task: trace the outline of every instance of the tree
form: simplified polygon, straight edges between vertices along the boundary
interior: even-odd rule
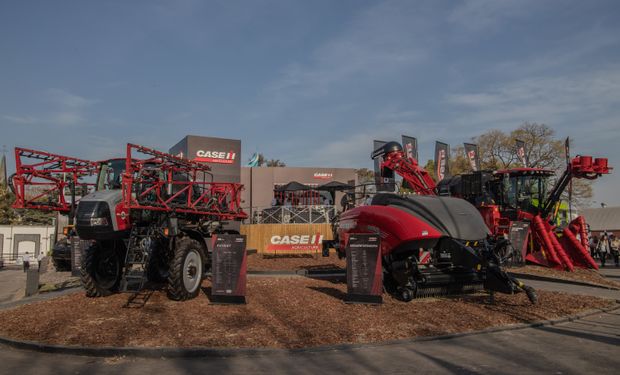
[[[435,181],[437,181],[437,177],[435,171],[435,164],[434,160],[427,160],[426,164],[425,164],[424,168]]]
[[[452,149],[451,155],[450,166],[449,170],[451,175],[454,176],[461,174],[468,173],[472,172],[471,166],[469,160],[466,155],[463,146],[459,146]]]
[[[5,188],[0,186],[0,225],[8,225],[12,224],[16,217],[15,213],[11,206],[14,200],[14,197],[12,193],[8,192]]]
[[[498,130],[491,130],[471,140],[479,146],[482,168],[492,170],[511,168],[522,166],[516,152],[516,139],[524,141],[526,145],[526,156],[529,167],[549,169],[554,170],[557,177],[565,170],[564,140],[555,138],[555,131],[550,127],[544,124],[526,122],[508,134]],[[591,181],[574,179],[573,183],[572,204],[576,207],[587,207],[592,197]],[[564,198],[568,199],[566,192]]]
[[[361,168],[356,170],[357,179],[359,184],[362,184],[374,182],[374,173],[373,171],[366,168]]]
[[[266,166],[269,167],[285,167],[286,165],[286,164],[278,159],[271,159],[266,161]]]

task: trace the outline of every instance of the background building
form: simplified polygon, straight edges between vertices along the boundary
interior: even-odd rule
[[[310,167],[241,167],[241,182],[245,188],[242,194],[242,206],[249,215],[256,209],[262,209],[271,206],[272,199],[274,198],[274,189],[293,181],[312,187],[316,187],[333,181],[337,181],[355,186],[357,181],[356,174],[356,170],[352,168],[332,168]],[[343,193],[337,191],[334,205],[338,206]],[[325,197],[329,196],[324,192]]]
[[[596,208],[584,209],[581,213],[585,218],[587,224],[589,224],[592,234],[599,235],[604,231],[615,234],[616,236],[620,236],[620,207],[607,207],[603,208]]]

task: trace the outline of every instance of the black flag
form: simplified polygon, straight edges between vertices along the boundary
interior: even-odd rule
[[[474,172],[481,170],[478,144],[464,143],[464,147],[466,155],[470,163],[471,167]]]
[[[412,158],[419,162],[418,157],[418,152],[417,139],[413,137],[402,135],[402,145],[407,157]]]
[[[435,169],[437,180],[438,182],[450,176],[449,169],[449,145],[438,141],[436,141],[435,154]]]
[[[528,167],[528,163],[525,146],[525,142],[520,140],[516,140],[516,151],[517,155],[523,166],[527,168]]]

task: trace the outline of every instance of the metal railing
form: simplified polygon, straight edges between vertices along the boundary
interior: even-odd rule
[[[252,207],[251,224],[308,224],[329,223],[336,214],[336,210],[335,206],[321,205],[315,205],[311,206],[284,206],[262,207]]]

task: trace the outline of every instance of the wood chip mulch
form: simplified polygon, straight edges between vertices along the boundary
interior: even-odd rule
[[[575,268],[574,272],[561,271],[556,269],[532,265],[528,265],[521,267],[513,267],[505,269],[510,272],[520,273],[538,276],[574,281],[585,282],[598,285],[611,287],[620,288],[620,283],[614,281],[606,278],[600,274],[597,270],[591,269],[587,269]]]
[[[309,270],[318,269],[325,269],[342,270],[346,268],[346,260],[339,258],[333,251],[329,257],[324,257],[319,253],[318,255],[312,254],[284,254],[280,255],[266,254],[250,254],[247,259],[248,271],[295,271],[305,269]]]
[[[139,308],[124,307],[128,294],[119,294],[103,298],[86,298],[81,292],[0,312],[0,335],[16,339],[66,345],[95,346],[260,348],[296,348],[345,343],[365,343],[477,330],[495,326],[551,319],[589,309],[611,306],[613,301],[591,297],[539,291],[539,305],[531,306],[524,294],[512,295],[496,295],[496,303],[490,306],[486,295],[420,299],[405,304],[384,294],[384,304],[379,306],[349,305],[342,302],[346,289],[346,284],[305,278],[248,279],[248,304],[240,306],[212,305],[204,294],[188,302],[175,302],[167,299],[164,292],[155,291],[145,305]],[[203,286],[205,294],[210,293],[210,283],[206,280]]]

